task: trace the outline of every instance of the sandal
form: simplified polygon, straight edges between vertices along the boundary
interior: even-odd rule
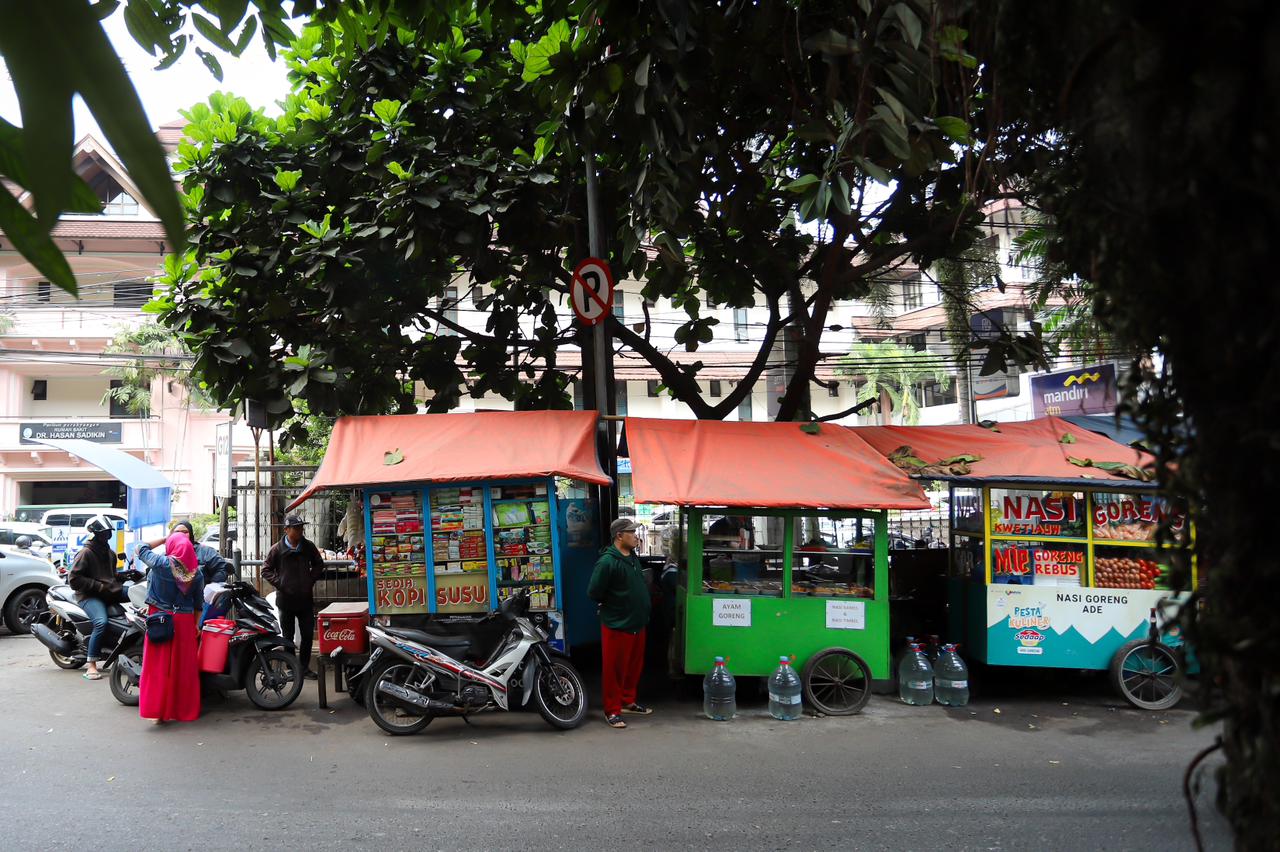
[[[103,676],[100,672],[86,672],[82,674],[83,678],[87,680],[101,680]]]
[[[606,715],[605,720],[610,727],[618,729],[622,729],[627,727],[626,722],[622,719],[620,715]]]
[[[637,703],[633,702],[633,703],[626,705],[621,708],[623,714],[647,715],[651,715],[653,710]]]

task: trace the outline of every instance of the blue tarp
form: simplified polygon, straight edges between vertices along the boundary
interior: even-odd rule
[[[74,455],[111,475],[127,486],[129,529],[136,530],[155,524],[167,524],[171,517],[172,481],[161,472],[145,462],[116,448],[81,439],[45,439],[38,442]]]

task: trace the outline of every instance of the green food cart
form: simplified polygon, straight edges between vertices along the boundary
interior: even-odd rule
[[[962,643],[969,658],[988,665],[1106,671],[1119,695],[1141,709],[1167,709],[1182,698],[1181,676],[1188,661],[1180,630],[1171,617],[1187,594],[1171,592],[1168,580],[1170,551],[1157,541],[1157,528],[1166,521],[1175,538],[1192,534],[1189,525],[1144,477],[1142,454],[1059,418],[996,425],[996,432],[976,426],[865,427],[855,430],[889,457],[919,469],[915,475],[949,482],[951,556],[948,583],[948,638]],[[1154,628],[1160,641],[1149,641]]]
[[[705,674],[722,655],[735,675],[769,676],[783,655],[791,657],[801,675],[805,699],[814,710],[830,715],[856,714],[867,702],[873,681],[890,679],[887,509],[918,509],[930,506],[921,488],[851,432],[839,426],[705,421],[679,421],[627,418],[623,442],[631,459],[636,502],[674,505],[681,509],[671,548],[678,564],[673,651],[677,668],[685,674]]]

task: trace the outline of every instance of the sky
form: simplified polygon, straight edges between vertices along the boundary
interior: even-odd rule
[[[213,91],[227,91],[242,96],[254,106],[266,108],[270,115],[279,111],[273,106],[287,94],[286,68],[282,60],[272,62],[266,54],[259,36],[255,36],[251,45],[239,59],[214,50],[225,75],[221,84],[216,80],[190,46],[178,62],[164,71],[153,70],[159,58],[149,55],[133,41],[124,24],[122,15],[118,11],[103,24],[134,84],[153,128],[180,117],[180,111],[206,99]],[[21,111],[6,68],[0,62],[0,116],[14,124],[21,124]],[[84,103],[77,96],[73,110],[76,140],[89,132],[105,142],[97,123]]]

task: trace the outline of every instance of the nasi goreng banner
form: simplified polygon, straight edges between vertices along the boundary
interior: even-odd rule
[[[1169,592],[1146,590],[992,585],[987,587],[987,662],[994,665],[1063,667],[1105,669],[1118,648],[1130,639],[1147,638],[1153,608],[1159,624],[1176,612],[1176,603],[1182,598]]]

